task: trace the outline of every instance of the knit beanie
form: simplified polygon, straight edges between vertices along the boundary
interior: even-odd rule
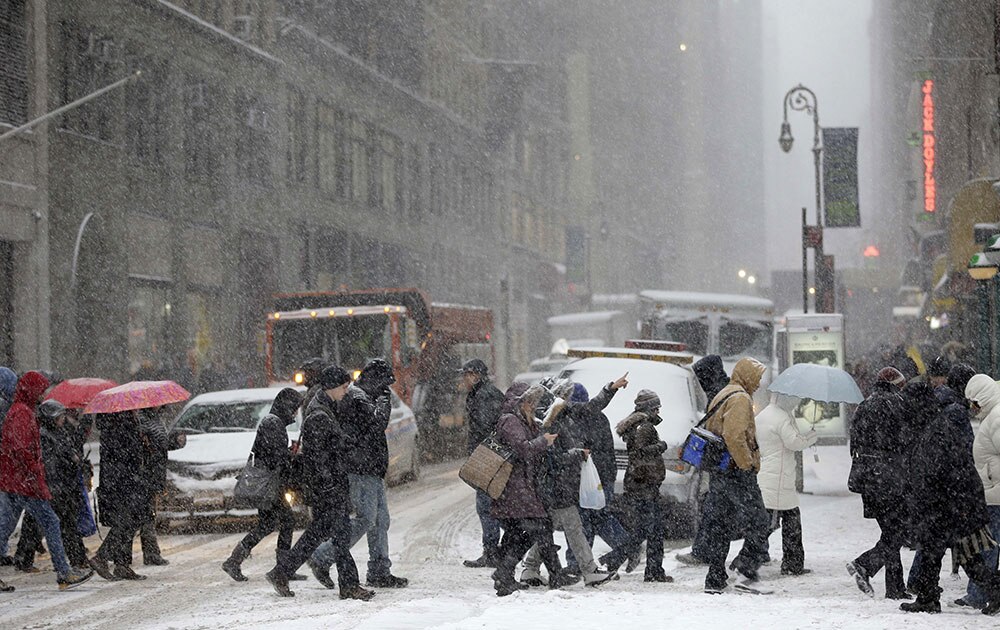
[[[322,389],[326,390],[330,389],[334,389],[346,383],[351,382],[351,377],[348,372],[339,366],[333,365],[325,368],[320,374],[318,382]]]
[[[933,377],[947,377],[951,368],[951,363],[945,356],[936,356],[931,362],[927,370],[928,376]]]
[[[635,399],[635,411],[648,412],[660,408],[661,404],[660,399],[656,393],[647,389],[641,389],[638,393]]]
[[[574,383],[574,386],[570,401],[574,403],[585,403],[589,401],[589,392],[581,383]]]

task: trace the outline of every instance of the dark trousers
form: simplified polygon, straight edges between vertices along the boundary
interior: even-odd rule
[[[630,540],[630,551],[635,551],[644,539],[646,543],[646,559],[645,578],[662,576],[664,572],[662,567],[663,555],[663,547],[665,531],[664,515],[662,506],[657,498],[636,498],[631,500],[635,516],[635,527]]]
[[[735,469],[711,476],[707,501],[711,503],[704,510],[706,518],[701,527],[705,529],[705,549],[709,568],[705,583],[706,588],[720,589],[725,587],[727,580],[726,563],[733,533],[744,526],[744,544],[734,563],[740,572],[746,576],[756,575],[767,549],[770,519],[764,505],[754,472]]]
[[[132,556],[132,542],[141,527],[146,519],[145,513],[140,514],[127,512],[115,515],[102,543],[95,554],[99,558],[112,563],[126,566],[131,564]]]
[[[312,520],[289,551],[278,553],[278,561],[275,569],[277,573],[287,579],[295,573],[324,541],[331,540],[338,576],[338,585],[341,590],[360,585],[358,571],[354,560],[350,553],[351,543],[351,522],[347,511],[343,506],[313,506],[312,511]]]
[[[503,529],[503,534],[500,544],[500,558],[495,575],[498,582],[505,583],[513,582],[515,567],[533,545],[537,545],[542,560],[548,570],[550,577],[561,573],[562,569],[554,542],[552,524],[549,519],[531,518],[521,519],[500,519],[500,524]]]
[[[258,519],[254,527],[246,535],[240,543],[249,551],[254,548],[264,538],[277,529],[278,537],[276,551],[288,551],[291,547],[291,542],[294,526],[294,513],[286,503],[280,502],[270,509],[262,509],[258,511]]]
[[[489,514],[492,506],[492,500],[488,494],[481,490],[476,490],[476,511],[481,524],[482,532],[482,545],[484,553],[489,554],[495,554],[499,547],[501,532],[501,527],[499,521]]]
[[[801,572],[804,567],[804,553],[800,509],[798,507],[788,510],[771,510],[771,530],[780,527],[782,535],[782,555],[781,570],[796,573]]]
[[[921,561],[913,585],[919,602],[939,602],[940,590],[938,586],[945,548],[923,548]],[[995,570],[988,567],[980,554],[975,554],[961,565],[971,581],[975,583],[987,596],[987,601],[995,601],[1000,600],[1000,575]]]
[[[77,567],[87,566],[88,556],[86,548],[77,528],[80,506],[79,502],[64,499],[59,497],[50,502],[53,509],[59,519],[60,530],[67,559],[72,566]],[[15,552],[15,562],[22,566],[31,566],[34,562],[36,552],[43,537],[43,532],[35,519],[26,514],[22,522],[21,535]]]
[[[875,546],[862,554],[853,562],[861,568],[869,578],[875,575],[884,567],[886,593],[897,594],[905,590],[900,550],[903,545],[903,526],[901,520],[895,512],[888,512],[876,518],[881,531],[881,535]],[[940,571],[940,558],[937,564],[937,570]],[[922,557],[921,566],[926,558]]]

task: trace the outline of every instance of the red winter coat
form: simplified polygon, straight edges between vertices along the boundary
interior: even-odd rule
[[[24,374],[17,382],[13,402],[4,421],[0,443],[0,491],[45,500],[51,500],[51,495],[46,483],[40,440],[40,432],[35,412],[38,402],[50,383],[40,372],[31,371]]]

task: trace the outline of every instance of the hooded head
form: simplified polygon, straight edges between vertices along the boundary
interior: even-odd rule
[[[15,388],[14,403],[19,403],[27,405],[30,409],[34,410],[40,402],[42,396],[49,386],[50,382],[44,375],[37,371],[29,371],[22,375],[18,381]]]
[[[984,417],[1000,404],[1000,386],[989,375],[983,374],[977,374],[972,376],[967,385],[965,391],[965,397],[972,402],[978,405],[980,409],[978,416]]]
[[[516,409],[518,405],[519,399],[530,387],[528,383],[521,381],[514,381],[508,388],[505,393],[502,405],[502,413],[513,413]]]
[[[290,424],[294,421],[296,412],[301,405],[304,397],[296,390],[292,388],[283,388],[276,396],[272,404],[270,412],[274,415],[283,420],[286,424]]]
[[[658,410],[661,406],[661,401],[658,395],[650,389],[641,389],[638,393],[635,399],[635,411],[652,414]]]
[[[9,368],[0,366],[0,398],[10,403],[13,399],[14,393],[17,381],[17,376],[15,372]]]
[[[801,398],[784,394],[776,393],[772,393],[770,399],[770,404],[771,404],[791,415],[801,402]]]
[[[956,363],[949,370],[946,385],[960,396],[964,396],[966,388],[970,380],[976,373],[972,367],[964,363]]]
[[[370,394],[375,394],[385,389],[396,381],[392,366],[385,360],[381,358],[376,358],[368,361],[362,370],[357,382],[358,386]]]
[[[524,414],[527,419],[531,419],[535,417],[540,403],[548,392],[543,386],[537,384],[529,387],[520,395],[517,401],[518,406]],[[523,411],[530,408],[530,413]]]
[[[692,365],[692,369],[702,389],[710,400],[729,383],[729,377],[726,373],[723,365],[722,358],[718,355],[707,355]]]
[[[37,409],[37,414],[40,424],[47,427],[55,427],[58,423],[59,419],[66,414],[66,408],[60,402],[50,399],[40,403]]]
[[[737,362],[734,368],[731,383],[738,385],[744,389],[751,396],[755,393],[759,386],[763,375],[766,369],[764,365],[759,361],[750,357],[744,357]]]

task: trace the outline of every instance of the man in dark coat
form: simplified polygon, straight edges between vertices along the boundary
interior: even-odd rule
[[[469,455],[484,440],[495,432],[503,399],[503,394],[488,377],[488,368],[481,359],[472,359],[462,366],[460,371],[467,392],[466,399],[466,422],[468,429],[468,451]],[[463,561],[464,566],[473,568],[496,567],[498,556],[501,531],[499,522],[489,514],[492,501],[487,493],[477,489],[476,496],[476,511],[480,521],[482,530],[482,555],[477,559]]]
[[[386,498],[385,480],[388,464],[388,447],[385,432],[388,426],[391,410],[390,385],[396,381],[391,365],[383,359],[372,359],[363,368],[356,384],[351,386],[339,406],[343,425],[354,445],[348,453],[347,462],[351,500],[356,516],[351,522],[351,548],[363,537],[368,539],[369,557],[366,585],[371,587],[402,588],[408,585],[407,579],[391,575],[388,545],[388,532],[390,521]],[[333,561],[333,543],[323,543],[312,557],[311,566],[329,569]]]
[[[855,579],[860,590],[870,596],[875,594],[868,580],[885,566],[886,598],[903,599],[908,597],[904,584],[900,550],[904,543],[906,522],[904,468],[907,450],[903,440],[904,425],[910,408],[900,391],[906,379],[896,368],[886,367],[879,372],[871,394],[857,408],[850,429],[850,451],[853,459],[851,473],[851,490],[862,495],[865,518],[876,519],[882,532],[876,545],[847,565],[847,570]]]
[[[668,446],[659,437],[655,427],[662,421],[659,415],[660,401],[658,395],[650,390],[643,389],[636,395],[634,412],[616,425],[616,431],[625,442],[628,450],[628,465],[624,480],[625,497],[636,515],[637,525],[632,534],[630,544],[633,549],[646,540],[647,555],[644,582],[672,582],[673,578],[667,575],[662,568],[664,531],[664,516],[659,498],[659,489],[666,475],[666,467],[662,455]],[[629,548],[619,548],[606,556],[608,571],[614,572],[627,558]]]
[[[321,390],[313,399],[306,411],[300,436],[301,482],[306,502],[312,509],[312,520],[291,549],[287,552],[279,551],[277,564],[265,576],[280,596],[289,597],[294,595],[287,582],[325,539],[332,541],[332,554],[337,565],[341,599],[370,600],[374,593],[361,587],[356,565],[350,553],[349,484],[346,463],[349,451],[357,447],[349,434],[338,409],[338,403],[343,401],[350,385],[350,375],[338,366],[329,366],[323,370],[318,380]],[[326,574],[316,576],[328,589],[334,586],[327,569]]]
[[[236,581],[247,581],[240,568],[242,563],[261,540],[277,528],[278,534],[276,553],[280,557],[282,551],[287,552],[291,547],[291,540],[294,527],[294,514],[283,496],[285,489],[289,486],[291,469],[291,456],[287,426],[294,422],[304,396],[292,388],[283,388],[277,395],[271,406],[270,413],[262,419],[258,425],[254,443],[251,450],[255,465],[269,470],[279,481],[279,493],[271,507],[259,509],[257,523],[236,546],[229,557],[222,565],[222,569]]]
[[[912,540],[922,554],[921,563],[912,583],[918,599],[914,602],[901,604],[900,609],[909,612],[940,612],[940,590],[938,586],[944,552],[950,547],[957,562],[986,595],[987,603],[984,613],[993,615],[1000,612],[1000,578],[995,567],[987,567],[980,552],[997,545],[986,528],[989,521],[983,487],[972,456],[955,421],[968,423],[968,406],[963,397],[933,416],[915,440],[909,458],[908,473],[912,480],[909,497],[912,514],[918,515],[911,528]]]
[[[144,565],[163,566],[170,562],[162,556],[158,543],[155,525],[156,498],[165,490],[168,452],[180,448],[184,445],[176,439],[172,441],[166,429],[163,418],[165,407],[138,409],[139,424],[144,456],[143,462],[148,491],[149,505],[147,521],[141,526],[139,534]]]

